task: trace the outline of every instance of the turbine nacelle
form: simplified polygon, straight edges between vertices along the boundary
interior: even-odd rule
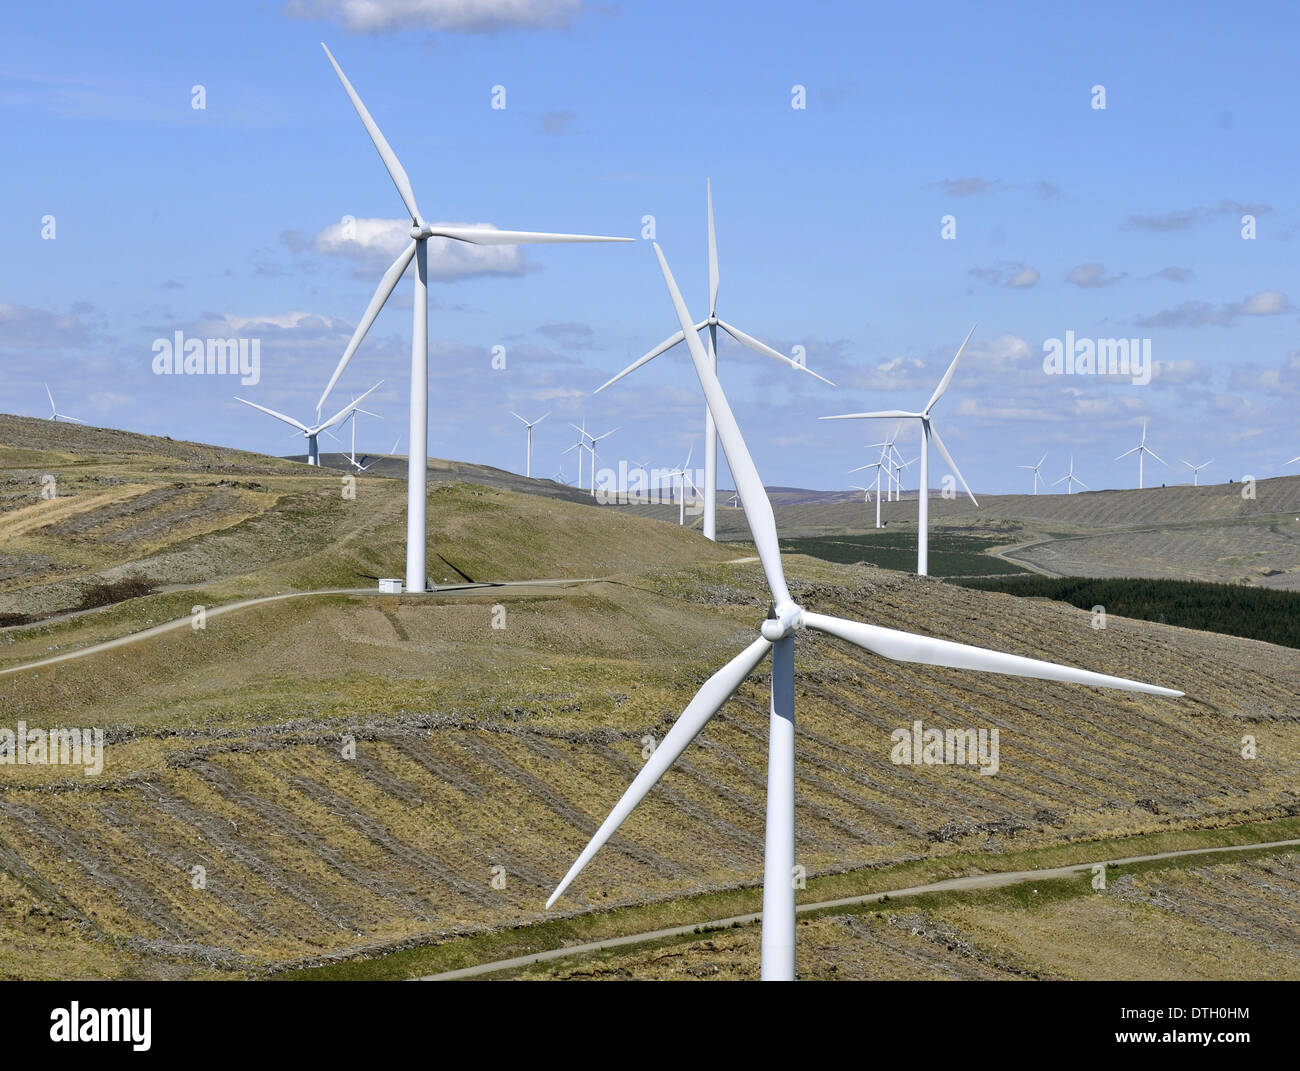
[[[792,601],[787,601],[773,609],[770,616],[762,621],[760,628],[761,635],[770,643],[774,643],[805,627],[803,608]]]

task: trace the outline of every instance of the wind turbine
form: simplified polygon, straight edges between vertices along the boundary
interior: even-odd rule
[[[533,428],[549,416],[549,412],[531,423],[511,410],[511,415],[525,425],[527,436],[526,463],[526,477],[531,479],[531,466],[533,439]]]
[[[684,526],[685,486],[688,481],[693,491],[698,494],[699,490],[694,483],[690,473],[690,465],[693,454],[693,441],[686,460],[679,469],[663,474],[669,478],[675,478],[677,482],[674,492],[679,504],[679,526]]]
[[[1161,464],[1165,464],[1157,454],[1146,445],[1147,419],[1143,418],[1143,425],[1142,436],[1138,445],[1120,455],[1115,460],[1120,460],[1136,452],[1139,457],[1139,489],[1143,489],[1143,463],[1145,454],[1149,454]]]
[[[307,464],[315,466],[319,465],[318,435],[348,417],[364,399],[381,385],[381,381],[326,421],[319,421],[314,425],[308,426],[287,415],[237,396],[235,400],[261,411],[298,429],[307,440]]]
[[[1045,461],[1047,455],[1046,452],[1036,465],[1018,465],[1019,468],[1033,471],[1033,494],[1037,496],[1039,484],[1041,480],[1041,475],[1040,471],[1041,467]]]
[[[931,411],[947,389],[961,356],[975,329],[976,325],[969,332],[925,407],[919,412],[892,410],[821,417],[825,420],[893,418],[914,419],[919,421],[921,430],[920,481],[918,496],[918,540],[917,575],[928,576],[929,462],[929,443],[932,438],[954,474],[961,482],[973,504],[978,503],[932,423]]]
[[[1199,486],[1199,471],[1204,468],[1213,463],[1213,459],[1199,465],[1194,465],[1186,460],[1180,459],[1182,463],[1193,471],[1194,477],[1194,486]]]
[[[434,237],[481,245],[632,241],[627,238],[501,230],[442,223],[430,224],[423,220],[405,169],[327,47],[321,45],[371,139],[411,219],[410,242],[385,273],[317,405],[318,416],[328,396],[412,260],[416,263],[414,292],[409,427],[408,483],[407,494],[406,591],[426,591],[426,503],[428,436],[428,293],[427,242]]]
[[[773,509],[706,350],[691,327],[691,317],[657,243],[655,251],[737,487],[772,598],[772,609],[759,627],[760,636],[704,683],[546,902],[550,908],[618,827],[769,652],[773,655],[769,736],[760,976],[765,980],[794,980],[795,971],[794,825],[795,821],[794,650],[796,632],[812,628],[892,660],[1121,689],[1177,698],[1183,692],[1062,665],[806,611],[791,598],[783,571]]]
[[[1060,479],[1054,482],[1053,486],[1058,485],[1063,482],[1067,482],[1067,493],[1072,494],[1073,485],[1077,483],[1086,490],[1090,488],[1074,475],[1073,466],[1073,457],[1071,454],[1070,461],[1070,467],[1068,473]]]
[[[883,527],[881,520],[881,498],[880,483],[882,473],[888,464],[882,451],[881,460],[850,470],[851,473],[875,468],[876,472],[875,488],[876,494],[876,522],[875,527],[878,529]],[[859,489],[867,489],[853,485]],[[869,494],[866,501],[870,502]]]
[[[51,414],[48,419],[55,422],[61,420],[85,425],[85,422],[77,418],[64,414],[58,413],[47,382],[45,388],[50,401],[51,409]]]
[[[852,489],[860,490],[864,492],[864,504],[870,504],[872,500],[871,495],[871,487],[860,485],[851,485]]]
[[[717,331],[719,327],[739,343],[833,386],[831,382],[800,363],[768,346],[718,317],[716,308],[719,288],[719,273],[716,234],[710,180],[706,180],[708,211],[709,301],[709,316],[691,326],[690,330],[697,333],[705,327],[709,327],[709,353],[716,369],[717,351]],[[703,534],[710,540],[716,539],[717,437],[713,416],[706,406],[705,421],[704,495]],[[684,339],[687,329],[683,328],[596,389],[597,394],[659,355],[671,349]]]
[[[362,463],[368,455],[364,455],[361,462],[357,460],[355,451],[356,443],[356,433],[357,413],[363,413],[369,416],[373,416],[379,419],[384,419],[380,415],[358,408],[353,408],[349,418],[351,425],[351,451],[348,458],[349,462],[356,468],[359,473],[366,471],[373,465],[373,460],[369,466]],[[327,432],[333,437],[333,432]]]
[[[730,500],[730,504],[732,508],[739,508],[739,494],[733,494]]]

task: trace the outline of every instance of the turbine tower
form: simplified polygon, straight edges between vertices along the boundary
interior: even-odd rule
[[[1073,464],[1073,457],[1071,454],[1070,461],[1070,465],[1068,473],[1060,479],[1054,482],[1053,487],[1063,482],[1067,483],[1067,494],[1073,494],[1073,485],[1076,483],[1084,489],[1090,489],[1083,482],[1074,475]]]
[[[551,414],[548,412],[531,423],[511,410],[511,414],[525,426],[527,439],[526,454],[526,477],[531,479],[531,464],[533,448],[533,428]]]
[[[1193,471],[1194,479],[1194,486],[1199,486],[1199,471],[1213,463],[1213,459],[1198,465],[1194,465],[1186,460],[1180,459],[1182,463]]]
[[[298,429],[307,440],[307,464],[315,466],[319,465],[318,435],[346,418],[356,410],[360,403],[383,383],[381,381],[326,421],[318,421],[315,425],[308,426],[285,414],[236,396],[235,400],[265,413]]]
[[[60,420],[81,424],[85,424],[85,422],[77,418],[64,414],[58,413],[48,383],[45,386],[51,407],[51,414],[48,419],[56,422]]]
[[[1138,453],[1139,461],[1139,489],[1143,489],[1143,469],[1144,455],[1149,454],[1158,462],[1165,464],[1157,454],[1146,445],[1147,419],[1143,418],[1142,436],[1138,445],[1120,455],[1115,460],[1120,460],[1134,453]]]
[[[932,423],[931,411],[947,389],[961,356],[975,329],[975,324],[969,332],[925,407],[919,412],[892,410],[822,417],[822,420],[897,418],[918,420],[921,428],[920,483],[918,494],[918,539],[917,572],[919,576],[928,575],[928,550],[929,482],[929,444],[932,439],[954,474],[961,482],[972,502],[978,507],[978,503]]]
[[[708,211],[709,301],[709,317],[691,326],[691,330],[697,333],[705,327],[709,328],[709,358],[717,365],[717,331],[719,327],[739,343],[833,386],[830,381],[807,368],[804,364],[782,354],[719,318],[717,312],[719,273],[715,225],[710,180],[706,180]],[[712,541],[716,538],[717,456],[717,435],[712,414],[706,405],[705,422],[704,494],[703,535]],[[597,394],[656,357],[682,342],[685,335],[685,328],[670,337],[596,389]]]
[[[421,216],[407,172],[325,44],[321,45],[371,139],[411,219],[410,242],[385,273],[317,405],[318,416],[328,396],[412,260],[416,263],[413,315],[409,426],[407,509],[406,591],[426,591],[426,532],[428,428],[428,284],[427,243],[431,236],[482,245],[587,242],[620,242],[633,240],[613,237],[498,230],[490,227],[427,223]]]
[[[806,611],[792,600],[783,571],[773,509],[706,350],[693,329],[691,318],[657,242],[655,251],[736,484],[774,605],[759,627],[759,637],[704,683],[546,902],[550,908],[623,821],[770,651],[773,657],[769,735],[760,976],[765,980],[794,980],[795,974],[794,824],[795,820],[795,634],[809,627],[892,660],[1068,682],[1176,697],[1182,692],[1112,676]]]
[[[1045,453],[1038,463],[1034,465],[1017,465],[1022,469],[1031,470],[1033,474],[1033,494],[1037,496],[1040,481],[1041,483],[1041,468],[1045,461],[1047,454]]]

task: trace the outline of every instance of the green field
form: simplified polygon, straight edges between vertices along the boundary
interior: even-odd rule
[[[961,580],[964,586],[990,591],[1063,601],[1087,611],[1101,605],[1110,614],[1241,637],[1300,648],[1300,593],[1246,586],[1193,581],[1136,578],[1096,579],[1073,577],[1051,578],[1034,574],[1024,574],[1016,577]]]
[[[839,564],[865,563],[906,572],[915,572],[917,556],[915,531],[879,531],[866,534],[781,539],[783,552],[804,554]],[[944,577],[978,577],[992,574],[1021,575],[1024,571],[1011,563],[986,553],[991,548],[1006,542],[973,536],[931,533],[929,547],[929,575]]]

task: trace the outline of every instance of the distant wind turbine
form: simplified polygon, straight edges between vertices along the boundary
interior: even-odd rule
[[[409,421],[406,564],[405,590],[423,593],[427,586],[426,555],[427,528],[426,523],[428,448],[428,290],[427,245],[429,238],[440,238],[479,245],[512,245],[530,243],[625,242],[630,238],[499,230],[488,227],[426,222],[419,211],[408,174],[364,104],[325,44],[321,46],[373,143],[411,219],[410,241],[385,273],[317,405],[318,418],[328,396],[413,259],[416,264],[414,295]]]
[[[1053,486],[1058,485],[1063,482],[1067,483],[1067,493],[1072,494],[1073,485],[1077,483],[1086,490],[1090,488],[1074,475],[1073,464],[1073,458],[1071,454],[1070,461],[1070,467],[1068,473],[1060,479],[1054,482]]]
[[[1046,459],[1046,452],[1036,465],[1018,465],[1019,468],[1032,471],[1033,475],[1033,494],[1037,496],[1041,475],[1040,470]]]
[[[692,489],[698,494],[698,489],[694,483],[690,471],[690,465],[693,454],[693,441],[682,466],[662,475],[672,479],[676,479],[676,485],[673,492],[677,498],[679,506],[679,526],[684,525],[684,512],[686,499],[685,488],[688,481]]]
[[[884,472],[888,463],[882,450],[881,460],[850,470],[852,472],[874,469],[876,470],[875,490],[876,494],[876,522],[875,527],[878,529],[883,527],[881,519],[881,495],[880,484],[882,472]],[[860,489],[866,490],[855,484],[854,486]],[[866,501],[870,502],[869,494]]]
[[[307,440],[307,464],[315,466],[319,465],[318,435],[348,417],[358,405],[362,401],[381,385],[381,381],[327,420],[308,426],[289,416],[269,408],[236,396],[237,401],[263,412],[298,429]]]
[[[1142,436],[1138,445],[1117,457],[1116,461],[1120,460],[1137,452],[1139,459],[1139,489],[1143,489],[1143,464],[1145,455],[1149,454],[1158,462],[1165,464],[1161,458],[1152,450],[1146,446],[1147,419],[1143,418]]]
[[[349,462],[360,472],[365,472],[373,465],[373,461],[368,465],[363,463],[369,455],[364,455],[360,461],[356,458],[356,436],[357,414],[362,414],[383,420],[382,416],[360,408],[353,408],[349,417],[351,428],[351,451],[348,458]],[[331,437],[335,437],[330,431]]]
[[[85,422],[77,418],[64,414],[58,413],[47,382],[45,388],[50,401],[51,409],[51,414],[49,418],[52,421],[62,420],[81,424],[85,424]]]
[[[549,412],[531,422],[511,411],[511,415],[525,425],[527,438],[526,455],[526,477],[531,479],[531,464],[533,448],[533,428],[549,416]]]
[[[969,332],[925,407],[919,412],[891,410],[830,416],[820,418],[824,420],[896,418],[918,420],[921,428],[920,483],[918,495],[918,538],[917,575],[928,576],[928,549],[929,481],[929,444],[932,439],[954,474],[961,482],[973,504],[978,503],[932,423],[931,411],[948,388],[960,358],[975,329],[976,325]]]
[[[1213,459],[1198,465],[1194,465],[1186,460],[1180,459],[1182,463],[1193,471],[1194,477],[1194,486],[1199,486],[1199,471],[1204,468],[1213,463]]]
[[[691,330],[697,333],[705,327],[709,327],[709,354],[716,368],[717,352],[717,331],[719,327],[742,345],[833,386],[831,382],[808,368],[802,363],[779,352],[719,318],[717,314],[719,283],[718,254],[710,180],[706,180],[708,210],[709,316],[693,325]],[[703,535],[713,541],[716,537],[717,458],[716,453],[717,436],[712,415],[706,406],[705,422],[704,493]],[[677,332],[596,389],[598,393],[684,340],[685,330]]]
[[[739,493],[773,604],[752,643],[705,682],[657,747],[546,902],[549,909],[766,655],[772,653],[760,974],[764,980],[793,980],[795,976],[796,911],[795,892],[795,636],[808,627],[891,660],[1020,676],[1177,697],[1180,691],[1043,661],[806,611],[791,598],[784,573],[772,506],[707,352],[692,328],[692,319],[657,243],[654,248]]]

